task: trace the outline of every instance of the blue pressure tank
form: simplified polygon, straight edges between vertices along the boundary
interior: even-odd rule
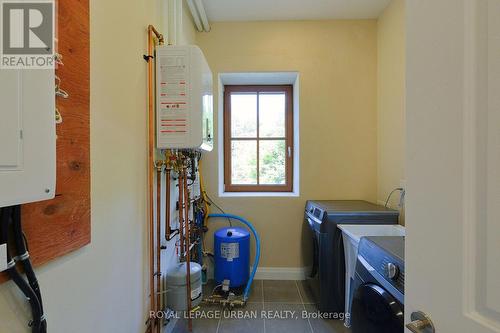
[[[249,278],[250,235],[246,229],[239,227],[227,227],[217,230],[214,235],[215,277],[216,283],[221,284],[225,280],[230,280],[230,287],[239,287],[245,285]]]

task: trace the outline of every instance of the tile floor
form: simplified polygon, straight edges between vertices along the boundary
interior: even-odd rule
[[[256,280],[253,285],[247,305],[243,308],[236,308],[231,311],[227,310],[223,311],[219,306],[207,305],[201,305],[201,309],[196,313],[199,318],[193,319],[193,333],[227,333],[231,332],[244,333],[328,333],[346,333],[350,332],[343,324],[342,320],[322,319],[317,316],[317,310],[308,291],[304,281],[284,281]],[[178,319],[173,329],[173,333],[181,333],[188,332],[186,319]],[[204,288],[204,295],[209,295],[213,287],[211,280]]]

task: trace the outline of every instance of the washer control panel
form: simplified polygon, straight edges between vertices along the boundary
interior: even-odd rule
[[[400,291],[404,291],[404,267],[399,264],[394,262],[394,259],[386,257],[382,260],[380,267],[379,265],[380,269],[381,270],[377,269],[384,277]]]
[[[386,269],[388,278],[393,279],[391,280],[396,280],[399,274],[399,267],[395,264],[391,262],[389,262],[388,264],[387,262]]]
[[[364,258],[385,280],[401,292],[404,293],[405,275],[404,260],[399,256],[395,255],[388,250],[383,248],[379,245],[370,240],[377,237],[363,237],[360,242],[358,254]],[[390,237],[396,242],[405,241],[396,237]]]

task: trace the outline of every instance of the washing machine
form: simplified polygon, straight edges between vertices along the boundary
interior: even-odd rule
[[[344,247],[341,230],[336,227],[340,224],[362,224],[367,225],[398,224],[399,212],[385,207],[361,200],[310,200],[306,203],[304,219],[312,237],[313,266],[310,274],[307,279],[307,285],[320,311],[331,314],[343,314],[345,310],[345,264]]]
[[[404,278],[405,274],[404,261],[404,237],[398,236],[379,236],[375,237],[363,237],[360,242],[358,250],[358,256],[354,281],[352,285],[351,322],[352,333],[400,333],[404,331]]]

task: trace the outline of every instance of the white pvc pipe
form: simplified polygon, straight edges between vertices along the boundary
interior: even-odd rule
[[[194,0],[195,2],[196,7],[198,11],[199,17],[200,18],[203,25],[203,28],[205,32],[209,32],[210,31],[210,27],[208,19],[202,0]]]
[[[191,13],[196,27],[199,32],[202,32],[203,30],[202,23],[201,23],[199,15],[194,3],[193,4],[193,0],[187,0],[187,4]]]

